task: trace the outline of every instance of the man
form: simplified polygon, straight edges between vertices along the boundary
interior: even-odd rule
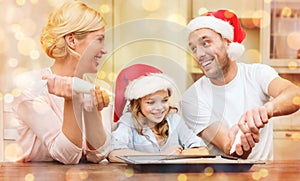
[[[300,88],[279,76],[274,69],[269,66],[261,64],[251,64],[237,63],[236,60],[243,54],[244,48],[241,43],[244,39],[246,35],[234,13],[227,10],[219,10],[194,18],[187,26],[188,32],[189,46],[195,58],[205,75],[193,84],[184,94],[182,98],[182,103],[183,115],[188,125],[196,133],[203,138],[209,143],[209,149],[212,154],[223,153],[230,154],[244,158],[260,160],[266,160],[273,159],[273,128],[272,121],[268,122],[271,117],[290,114],[299,110],[300,104],[292,100],[300,97]],[[239,127],[243,134],[240,136],[241,142],[233,147],[234,153],[229,153]]]

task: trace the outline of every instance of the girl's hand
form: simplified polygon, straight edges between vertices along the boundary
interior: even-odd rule
[[[162,155],[180,155],[182,153],[183,149],[180,145],[172,145],[170,146],[163,150],[165,151],[161,152]]]
[[[198,147],[194,148],[190,148],[182,151],[182,154],[185,155],[209,155],[209,152],[206,147]]]

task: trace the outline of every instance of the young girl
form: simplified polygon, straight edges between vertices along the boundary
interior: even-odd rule
[[[170,97],[173,91],[172,83],[168,77],[159,73],[153,73],[146,76],[142,76],[130,82],[125,91],[125,97],[130,103],[129,111],[122,116],[118,122],[118,126],[116,130],[112,132],[112,138],[111,151],[109,154],[108,158],[110,162],[124,162],[117,156],[132,155],[139,155],[154,154],[167,155],[190,154],[208,154],[207,150],[203,141],[188,128],[185,123],[177,113],[176,115],[177,108],[170,106]]]

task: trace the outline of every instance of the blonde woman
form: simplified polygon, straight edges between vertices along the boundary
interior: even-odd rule
[[[111,151],[108,158],[110,162],[124,162],[118,157],[128,155],[167,155],[194,154],[207,155],[208,152],[202,139],[193,133],[185,124],[185,123],[177,113],[177,108],[170,106],[170,97],[174,91],[173,85],[168,77],[160,73],[151,73],[151,74],[137,78],[129,83],[125,92],[125,98],[130,102],[129,107],[129,111],[122,115],[117,124],[117,129],[112,132],[112,138]]]
[[[17,141],[23,152],[22,157],[18,160],[23,162],[38,161],[57,161],[66,164],[75,164],[85,161],[97,163],[104,159],[109,151],[110,139],[110,124],[111,118],[102,117],[105,111],[109,111],[107,94],[98,88],[90,90],[89,96],[83,96],[83,94],[72,92],[73,85],[72,77],[82,78],[84,73],[96,73],[99,60],[106,52],[104,48],[105,23],[101,14],[83,3],[79,1],[68,1],[49,15],[48,22],[42,32],[40,40],[43,47],[48,56],[54,59],[53,65],[38,72],[31,73],[31,76],[37,83],[25,90],[16,100],[13,108],[17,117],[20,121],[20,126],[19,131],[20,137]],[[41,79],[47,79],[47,84],[43,86],[40,85]]]

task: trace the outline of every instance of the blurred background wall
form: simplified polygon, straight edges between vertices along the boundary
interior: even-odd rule
[[[90,75],[106,81],[113,87],[116,76],[122,68],[134,63],[138,63],[142,62],[156,66],[174,78],[179,86],[180,92],[187,88],[197,77],[201,76],[201,71],[195,63],[187,50],[187,40],[185,34],[184,28],[188,21],[193,17],[208,10],[215,10],[223,2],[222,8],[228,8],[234,11],[246,21],[247,19],[251,26],[247,31],[249,37],[244,42],[247,50],[242,60],[251,63],[260,62],[260,54],[259,50],[260,40],[260,29],[252,24],[248,19],[255,18],[253,14],[262,8],[262,2],[257,0],[250,2],[240,0],[238,4],[232,0],[215,2],[219,1],[174,0],[82,0],[88,5],[102,12],[107,23],[106,32],[106,48],[109,52],[103,59],[97,75]],[[19,87],[23,86],[31,82],[21,75],[24,72],[38,69],[52,65],[52,60],[46,56],[41,47],[39,40],[40,33],[47,20],[48,15],[56,6],[60,5],[67,0],[0,0],[0,21],[1,25],[0,30],[0,59],[1,63],[0,72],[0,98],[10,103],[20,92]]]
[[[275,57],[276,49],[276,37],[277,17],[282,18],[287,21],[299,19],[300,15],[300,4],[298,0],[238,0],[113,0],[81,0],[88,5],[102,12],[107,23],[105,45],[108,52],[103,58],[97,74],[85,76],[91,81],[104,80],[113,92],[115,78],[122,68],[135,63],[145,63],[158,67],[173,78],[179,87],[179,95],[194,81],[203,75],[199,68],[188,51],[184,27],[190,19],[209,10],[224,8],[234,11],[238,16],[247,34],[246,38],[243,43],[246,49],[245,53],[239,61],[250,63],[265,63],[271,65],[284,77],[300,85],[300,58]],[[39,42],[40,33],[47,20],[48,14],[55,8],[68,0],[0,0],[0,113],[0,131],[4,130],[4,135],[8,135],[8,141],[4,143],[8,147],[15,138],[15,128],[18,123],[12,115],[10,104],[20,93],[22,87],[31,83],[23,73],[28,71],[40,69],[51,65],[52,61],[43,51]],[[300,116],[299,112],[285,117],[279,117],[275,124],[274,144],[275,150],[275,159],[300,159],[300,155],[295,153],[300,149]],[[293,35],[300,35],[300,21],[292,21],[299,24],[299,27]],[[291,38],[296,41],[300,38]],[[288,50],[296,47],[287,47]],[[300,44],[294,44],[300,48]],[[0,149],[4,144],[0,143]],[[12,153],[9,149],[6,153]]]

